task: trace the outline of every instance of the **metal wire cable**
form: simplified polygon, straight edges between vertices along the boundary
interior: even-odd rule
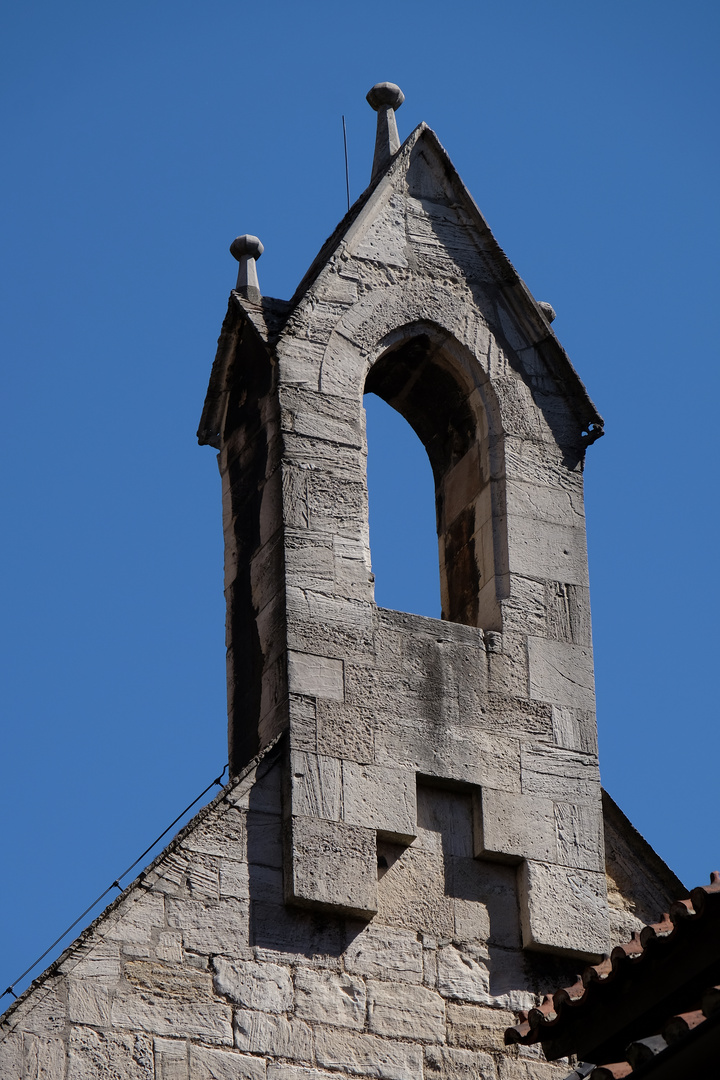
[[[227,764],[219,776],[212,781],[166,828],[125,871],[118,876],[93,902],[39,957],[0,994],[0,999],[9,994],[17,998],[13,988],[27,976],[99,903],[115,887],[122,893],[120,881],[146,857],[159,842],[185,815],[191,809],[215,786],[222,786],[223,777],[228,768]]]

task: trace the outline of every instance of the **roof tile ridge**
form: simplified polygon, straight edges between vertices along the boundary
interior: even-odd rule
[[[645,925],[642,930],[633,932],[629,941],[618,944],[599,963],[587,966],[577,982],[571,986],[545,995],[540,1005],[519,1014],[519,1022],[505,1030],[505,1044],[522,1043],[527,1045],[540,1041],[543,1033],[557,1024],[566,1009],[588,1007],[590,985],[603,985],[614,983],[620,970],[627,970],[627,965],[641,962],[649,947],[652,953],[663,942],[676,939],[681,926],[688,921],[699,919],[707,911],[714,908],[720,913],[720,871],[710,873],[710,884],[692,889],[689,899],[675,901],[668,912],[663,913],[659,922]],[[708,991],[708,1000],[712,997],[712,1010],[720,1009],[720,986]],[[607,1077],[631,1075],[627,1073],[606,1073]],[[622,1062],[604,1066],[604,1070],[619,1067]],[[581,983],[585,992],[579,993]]]

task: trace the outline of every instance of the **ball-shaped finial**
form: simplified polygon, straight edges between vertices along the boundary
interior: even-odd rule
[[[539,302],[538,306],[545,316],[548,322],[552,323],[556,317],[556,313],[550,302]]]
[[[257,260],[263,253],[264,247],[258,237],[250,234],[245,234],[236,238],[230,246],[230,252],[236,260],[240,260],[244,255]]]
[[[401,106],[405,99],[403,92],[396,84],[388,82],[382,82],[374,85],[366,95],[366,100],[376,112],[385,107],[390,107],[395,111]]]

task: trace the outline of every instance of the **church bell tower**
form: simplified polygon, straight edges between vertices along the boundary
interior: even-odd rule
[[[551,327],[551,305],[536,302],[497,243],[433,131],[421,123],[401,146],[394,114],[404,97],[394,84],[380,83],[367,96],[379,123],[370,185],[327,240],[289,303],[262,296],[255,267],[263,246],[254,236],[239,237],[230,248],[239,262],[199,431],[199,441],[217,448],[223,493],[230,765],[233,775],[269,744],[284,738],[285,903],[369,920],[378,910],[379,875],[417,835],[419,789],[463,792],[471,814],[474,858],[516,868],[523,948],[582,956],[602,954],[608,939],[583,493],[585,449],[602,433],[602,421]],[[442,620],[379,608],[375,603],[369,540],[364,395],[378,394],[410,423],[426,448],[435,480]]]

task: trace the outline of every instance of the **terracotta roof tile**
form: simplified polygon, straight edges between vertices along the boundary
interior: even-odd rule
[[[720,873],[712,872],[709,885],[691,890],[689,899],[676,901],[657,923],[647,925],[629,941],[618,946],[598,964],[588,966],[574,984],[546,996],[539,1006],[520,1016],[520,1022],[505,1032],[505,1043],[542,1044],[548,1059],[572,1054],[598,1065],[592,1075],[599,1080],[620,1080],[642,1070],[642,1076],[681,1075],[671,1070],[684,1067],[675,1058],[689,1046],[694,1063],[706,1061],[702,1055],[720,1050]],[[659,1067],[667,1061],[670,1073]]]

